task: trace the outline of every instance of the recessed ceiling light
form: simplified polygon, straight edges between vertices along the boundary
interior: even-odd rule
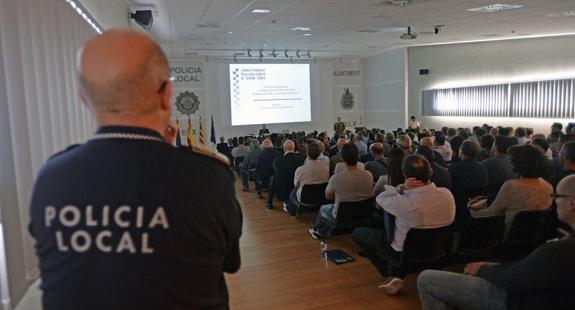
[[[233,32],[232,31],[228,31],[228,34],[232,34]]]
[[[267,44],[263,44],[264,47],[267,47],[269,45]]]
[[[267,14],[271,12],[271,10],[269,9],[254,9],[250,12],[258,14]]]
[[[515,9],[525,7],[521,5],[517,5],[497,4],[492,4],[494,5],[490,5],[482,7],[477,8],[467,9],[467,11],[476,12],[480,12],[489,13]]]
[[[311,33],[304,33],[303,36],[311,36]]]
[[[308,31],[312,30],[308,27],[298,27],[300,26],[292,28],[291,29],[291,30],[296,31]]]

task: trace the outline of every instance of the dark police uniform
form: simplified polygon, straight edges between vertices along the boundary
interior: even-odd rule
[[[239,240],[242,226],[241,211],[235,196],[233,175],[225,163],[209,152],[175,148],[165,142],[160,134],[151,130],[132,127],[110,126],[100,128],[94,137],[85,144],[71,148],[52,157],[40,171],[32,197],[30,230],[37,242],[36,250],[40,260],[44,310],[85,309],[228,309],[228,294],[223,272],[236,272],[240,266]]]

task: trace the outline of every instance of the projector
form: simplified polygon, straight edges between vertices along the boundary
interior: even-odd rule
[[[407,32],[401,35],[399,39],[408,40],[416,39],[417,37],[417,33],[411,31],[411,27],[408,27],[407,30]]]

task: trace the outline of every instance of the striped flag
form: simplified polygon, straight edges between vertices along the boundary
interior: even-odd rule
[[[177,123],[176,130],[176,147],[180,147],[182,144],[180,133],[180,127],[179,122],[180,121],[176,120],[176,125]]]
[[[201,117],[200,117],[199,134],[199,143],[201,147],[205,147],[205,143],[204,138],[202,124]]]
[[[216,137],[214,125],[213,115],[211,115],[211,135],[210,139],[211,143],[216,144]]]
[[[194,137],[192,125],[191,121],[191,117],[189,115],[188,117],[188,131],[187,142],[189,147],[194,146]]]

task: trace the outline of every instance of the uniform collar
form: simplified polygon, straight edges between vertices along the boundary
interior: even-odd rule
[[[158,132],[151,129],[139,127],[123,126],[114,125],[112,126],[105,126],[99,127],[95,134],[99,134],[118,133],[133,134],[144,135],[156,137],[163,139],[163,136]]]

